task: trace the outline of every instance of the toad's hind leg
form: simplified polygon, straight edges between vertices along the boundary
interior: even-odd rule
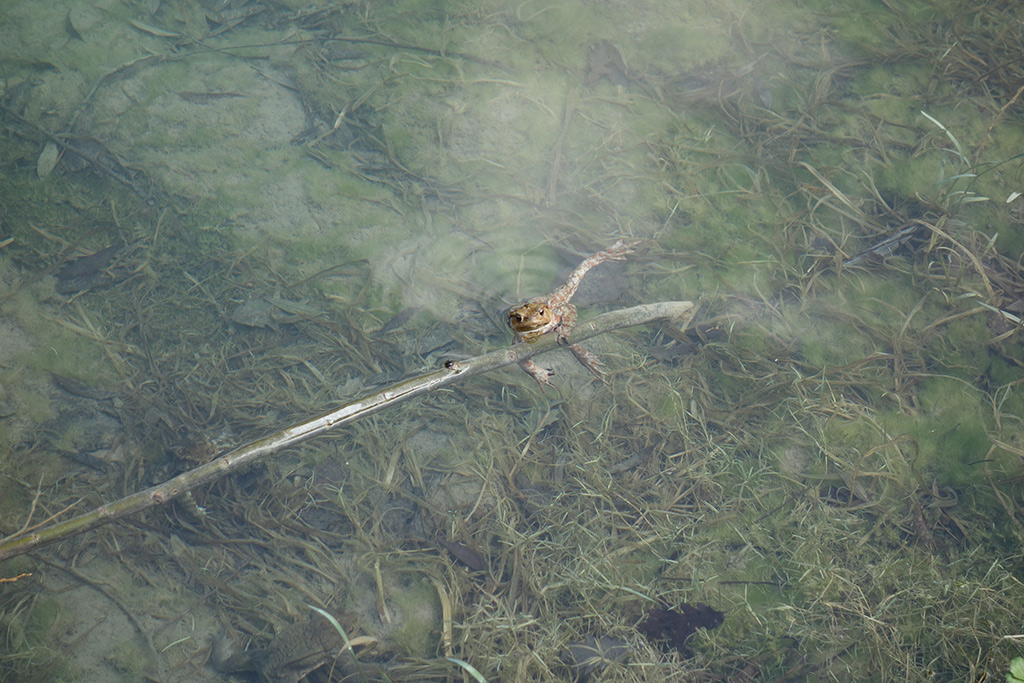
[[[573,297],[584,275],[595,266],[608,261],[624,261],[627,254],[632,253],[633,249],[640,241],[624,242],[620,240],[610,247],[587,258],[571,273],[564,284],[553,292],[551,298],[554,305],[567,304]]]
[[[571,344],[568,348],[574,355],[579,362],[590,370],[596,377],[602,381],[606,381],[606,376],[603,370],[604,365],[597,356],[583,347],[577,344]]]

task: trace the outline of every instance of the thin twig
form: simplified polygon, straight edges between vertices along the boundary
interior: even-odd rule
[[[188,471],[161,484],[125,497],[68,520],[29,534],[0,541],[0,561],[54,542],[65,539],[154,506],[166,503],[199,486],[213,482],[229,473],[254,463],[283,449],[360,418],[373,414],[400,402],[474,376],[516,363],[558,348],[556,335],[546,335],[534,341],[497,350],[463,361],[448,361],[443,368],[393,385],[314,418],[284,429],[235,449],[206,464]],[[570,343],[576,343],[607,332],[659,320],[683,322],[693,310],[693,302],[661,302],[609,312],[579,324],[574,329]]]

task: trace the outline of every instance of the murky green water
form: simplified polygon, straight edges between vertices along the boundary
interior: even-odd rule
[[[167,480],[243,444],[395,382],[511,343],[503,312],[512,304],[552,291],[582,259],[620,239],[641,241],[627,262],[596,265],[574,299],[582,319],[633,304],[692,299],[701,305],[688,325],[628,329],[585,342],[605,363],[604,384],[561,349],[537,359],[556,373],[545,391],[517,368],[496,371],[382,412],[164,504],[0,564],[3,675],[9,680],[228,680],[226,648],[260,650],[245,676],[313,680],[455,678],[474,666],[486,680],[567,680],[584,671],[601,680],[977,680],[1004,677],[1019,649],[1022,311],[1021,26],[1014,3],[654,3],[141,3],[6,3],[0,39],[3,194],[0,198],[0,505],[5,533],[33,531]],[[360,655],[295,651],[295,630],[313,624],[308,604],[336,614]]]

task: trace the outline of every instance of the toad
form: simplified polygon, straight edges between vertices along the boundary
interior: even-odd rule
[[[215,668],[224,673],[256,672],[266,683],[298,683],[313,671],[336,659],[346,649],[343,637],[326,618],[317,613],[312,613],[304,619],[280,629],[267,647],[213,657]],[[347,635],[357,630],[358,618],[348,614],[340,614],[336,617]]]
[[[578,361],[586,367],[597,377],[603,380],[602,363],[596,356],[579,345],[568,343],[568,337],[577,319],[577,308],[570,303],[584,275],[596,265],[610,261],[623,261],[639,241],[627,242],[620,240],[611,246],[585,259],[569,276],[566,282],[548,295],[533,298],[508,310],[507,321],[514,334],[515,343],[530,342],[553,330],[557,334],[558,344],[566,344]],[[520,367],[537,380],[543,387],[551,383],[549,378],[554,374],[552,370],[539,367],[530,359],[518,363]]]

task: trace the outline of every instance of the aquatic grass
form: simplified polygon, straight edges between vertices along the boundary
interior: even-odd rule
[[[324,247],[308,233],[253,252],[230,239],[202,244],[200,207],[187,207],[145,279],[78,300],[103,311],[117,368],[133,442],[145,443],[145,469],[180,466],[187,435],[256,433],[371,382],[422,367],[420,338],[503,344],[500,328],[463,310],[501,308],[473,282],[505,281],[500,296],[546,292],[558,258],[547,237],[588,239],[611,227],[658,236],[643,264],[630,268],[630,290],[649,301],[658,291],[705,297],[700,328],[687,335],[638,331],[634,350],[602,354],[615,372],[607,387],[567,374],[558,392],[539,393],[519,372],[479,381],[295,453],[269,468],[239,475],[197,495],[209,514],[200,520],[176,505],[150,512],[143,523],[98,536],[138,576],[196,597],[200,626],[233,622],[260,644],[302,604],[345,603],[365,612],[367,630],[381,628],[378,602],[401,601],[406,580],[438,582],[451,602],[450,651],[439,619],[414,651],[393,644],[394,678],[422,672],[423,641],[435,672],[506,680],[554,680],[572,675],[561,659],[567,645],[592,635],[622,638],[631,656],[602,673],[607,680],[758,676],[779,679],[980,677],[1002,675],[1015,653],[1004,637],[1019,632],[1021,511],[1017,503],[1020,334],[1010,317],[1024,288],[1008,228],[995,240],[976,229],[999,202],[964,202],[971,192],[995,198],[1013,166],[985,175],[973,157],[1014,146],[1006,121],[1019,69],[1010,8],[985,2],[943,22],[919,22],[917,8],[858,7],[835,20],[859,54],[844,57],[807,24],[794,27],[768,81],[775,104],[753,98],[751,82],[711,72],[713,94],[689,100],[672,78],[725,46],[746,50],[754,17],[729,16],[703,54],[680,42],[657,56],[624,35],[630,65],[651,65],[645,84],[580,91],[553,186],[551,144],[558,137],[567,91],[610,14],[583,16],[566,42],[545,44],[540,61],[522,36],[552,39],[577,13],[536,6],[465,8],[454,2],[414,23],[422,2],[370,8],[366,26],[403,40],[453,46],[481,25],[502,38],[487,58],[547,73],[506,75],[516,86],[467,82],[493,73],[431,57],[391,57],[376,47],[355,72],[310,51],[298,52],[299,88],[325,119],[387,77],[359,111],[383,126],[361,136],[355,152],[326,148],[331,171],[307,173],[311,200],[355,225],[412,223],[428,231],[423,263],[448,265],[471,249],[449,243],[451,227],[480,226],[468,272],[456,275],[435,264],[424,289],[449,294],[402,328],[378,332],[405,304],[404,286],[382,276],[378,245]],[[657,604],[705,602],[727,612],[724,626],[692,636],[690,658],[647,644],[633,626]],[[249,328],[230,320],[233,304],[276,294],[317,307],[318,314],[275,327]],[[915,220],[922,238],[885,257],[848,267],[844,261]],[[528,145],[505,158],[487,112],[515,105],[517,134]],[[953,114],[954,83],[992,100],[973,126]],[[485,571],[470,571],[433,539],[468,543],[485,559]],[[340,263],[365,257],[372,267],[306,282],[332,252]],[[139,485],[146,476],[137,462],[99,494]],[[4,608],[15,631],[24,615],[6,589]],[[183,666],[200,665],[203,645],[183,646]],[[47,492],[52,508],[86,487]],[[889,65],[911,61],[913,72],[894,83]],[[939,86],[907,112],[934,71]],[[768,43],[781,29],[766,22],[757,29]],[[493,147],[466,136],[479,123]],[[855,99],[893,90],[902,98]],[[138,225],[154,225],[157,217],[142,211]],[[335,191],[358,201],[334,205]],[[65,321],[88,329],[71,309]],[[942,126],[920,118],[921,106]]]
[[[966,155],[962,146],[956,136],[944,125],[926,112],[922,111],[920,113],[941,130],[952,143],[960,161],[965,166],[971,166],[970,161]],[[954,176],[954,178],[965,177],[974,177],[974,174],[962,174],[962,176]],[[940,178],[939,184],[942,184],[943,180]]]
[[[173,555],[233,613],[281,615],[280,600],[305,600],[339,590],[375,592],[365,562],[376,555],[449,584],[458,620],[454,631],[458,654],[487,678],[564,676],[558,657],[568,643],[588,633],[609,633],[633,642],[633,664],[609,672],[627,680],[658,680],[670,665],[687,672],[734,671],[754,662],[766,672],[812,676],[840,668],[863,672],[891,671],[925,636],[906,616],[929,594],[924,582],[950,583],[926,564],[901,567],[898,559],[918,534],[904,500],[923,491],[907,468],[913,456],[895,445],[875,451],[848,438],[827,445],[829,458],[778,478],[764,448],[787,441],[785,423],[771,417],[774,406],[785,405],[797,424],[841,411],[845,420],[863,419],[879,367],[850,368],[799,379],[811,366],[764,355],[764,340],[741,329],[730,343],[708,346],[674,366],[655,364],[635,371],[632,381],[606,389],[585,405],[564,396],[539,412],[537,397],[508,388],[502,393],[513,419],[474,414],[461,400],[401,414],[407,429],[392,431],[370,422],[320,453],[297,458],[272,478],[288,484],[263,490],[261,507],[248,507],[244,493],[229,485],[219,505],[238,506],[204,522],[225,537],[248,538],[272,572],[231,589],[225,587],[234,567],[249,561],[245,548],[192,546]],[[732,609],[724,631],[699,632],[693,639],[695,659],[674,659],[637,640],[621,616],[637,617],[658,598],[670,602],[702,600]],[[490,553],[493,573],[508,582],[507,593],[481,601],[476,581],[423,541],[395,544],[402,517],[420,505],[437,519],[460,518],[471,539]],[[266,378],[244,411],[284,398],[301,409],[308,400],[295,368]],[[453,420],[465,425],[469,440],[456,429],[445,430],[454,445],[433,455],[403,446],[404,434]],[[340,377],[373,361],[351,335],[352,345],[332,349]],[[881,339],[905,327],[906,318],[894,315],[882,325],[849,316],[844,324],[866,328]],[[458,499],[425,499],[414,491],[451,490],[455,471],[474,484]],[[872,507],[843,511],[847,498],[829,493],[827,483],[864,492]],[[334,498],[317,490],[329,477],[318,466],[348,462]],[[963,618],[966,601],[962,597],[933,607],[935,619]],[[337,560],[337,548],[367,557],[360,567]],[[837,645],[850,637],[871,650],[870,658]],[[267,372],[280,358],[272,353],[245,372]],[[270,393],[286,376],[296,383],[295,395]],[[924,650],[972,667],[956,650]],[[866,564],[887,570],[865,577],[848,568]],[[941,541],[941,520],[924,519],[928,533]],[[785,347],[786,329],[772,326],[768,338]],[[820,549],[844,549],[840,565]],[[253,386],[241,380],[229,390],[250,394]],[[492,401],[493,392],[479,387],[474,400]],[[842,317],[837,304],[816,314]],[[668,391],[679,397],[667,404],[654,401]],[[810,477],[824,463],[829,480]],[[741,297],[723,297],[715,306],[726,307]],[[876,427],[864,435],[869,445],[881,432]],[[1009,616],[1004,605],[993,612],[999,621]],[[766,658],[763,642],[778,644]],[[403,482],[424,482],[407,492]],[[810,644],[797,652],[793,639]],[[882,518],[872,529],[873,510]]]

